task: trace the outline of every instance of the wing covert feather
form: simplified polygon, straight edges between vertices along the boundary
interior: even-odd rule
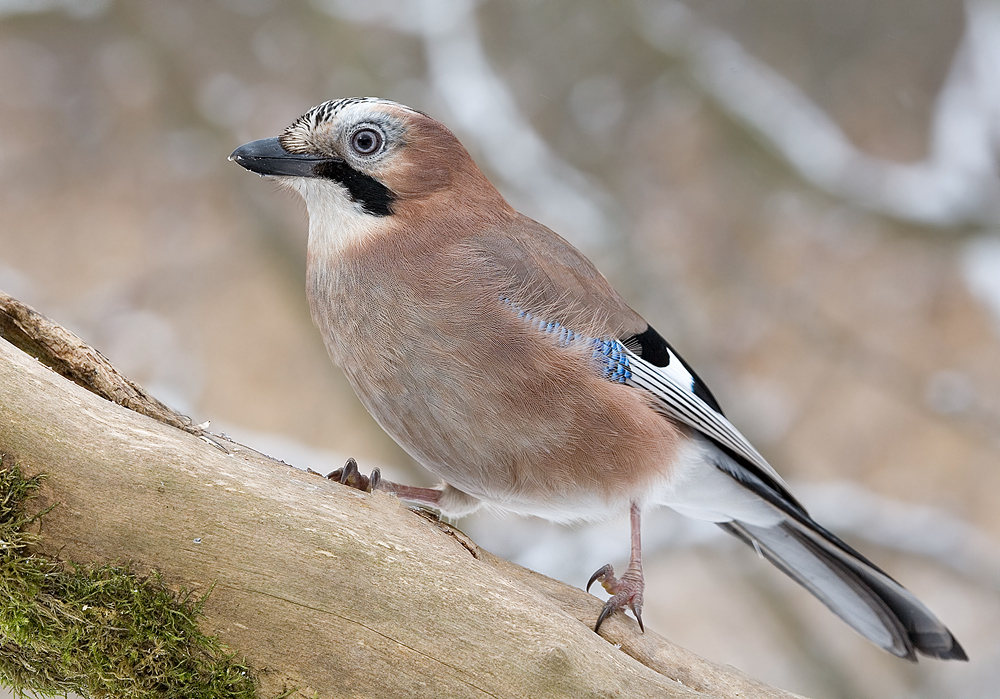
[[[569,243],[553,231],[527,217],[519,216],[499,234],[484,234],[464,239],[465,244],[503,279],[504,293],[515,305],[592,336],[622,338],[642,333],[648,326],[645,320],[629,306],[588,259]]]

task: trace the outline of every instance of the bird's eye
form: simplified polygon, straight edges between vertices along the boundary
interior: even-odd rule
[[[363,128],[354,133],[351,138],[351,146],[355,152],[361,155],[370,155],[378,151],[383,146],[383,138],[382,134],[374,129],[368,128]]]

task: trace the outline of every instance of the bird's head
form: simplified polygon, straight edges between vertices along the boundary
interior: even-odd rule
[[[292,123],[280,136],[251,142],[235,150],[229,159],[262,176],[274,176],[304,197],[313,223],[319,218],[341,225],[406,216],[415,207],[432,206],[444,210],[489,204],[506,208],[506,203],[474,164],[466,149],[446,127],[421,112],[390,101],[374,98],[351,98],[328,101],[313,108]]]

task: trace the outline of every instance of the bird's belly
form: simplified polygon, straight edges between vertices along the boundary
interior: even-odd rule
[[[427,469],[457,489],[503,509],[560,521],[601,518],[621,511],[666,480],[678,452],[678,428],[651,408],[641,391],[602,379],[575,351],[531,369],[529,381],[524,381],[523,366],[495,364],[486,372],[475,362],[426,362],[435,354],[430,347],[411,355],[421,357],[421,361],[396,363],[396,369],[374,376],[367,361],[363,373],[348,362],[343,367],[362,402],[387,433]],[[548,353],[562,351],[549,346]]]

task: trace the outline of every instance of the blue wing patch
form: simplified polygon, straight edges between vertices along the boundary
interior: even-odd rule
[[[592,351],[592,357],[605,379],[623,384],[632,378],[628,353],[625,347],[617,340],[594,338],[574,331],[557,322],[539,318],[533,314],[517,306],[509,299],[501,297],[502,301],[509,306],[518,316],[543,333],[551,335],[557,346],[564,347],[578,343],[589,346]]]

